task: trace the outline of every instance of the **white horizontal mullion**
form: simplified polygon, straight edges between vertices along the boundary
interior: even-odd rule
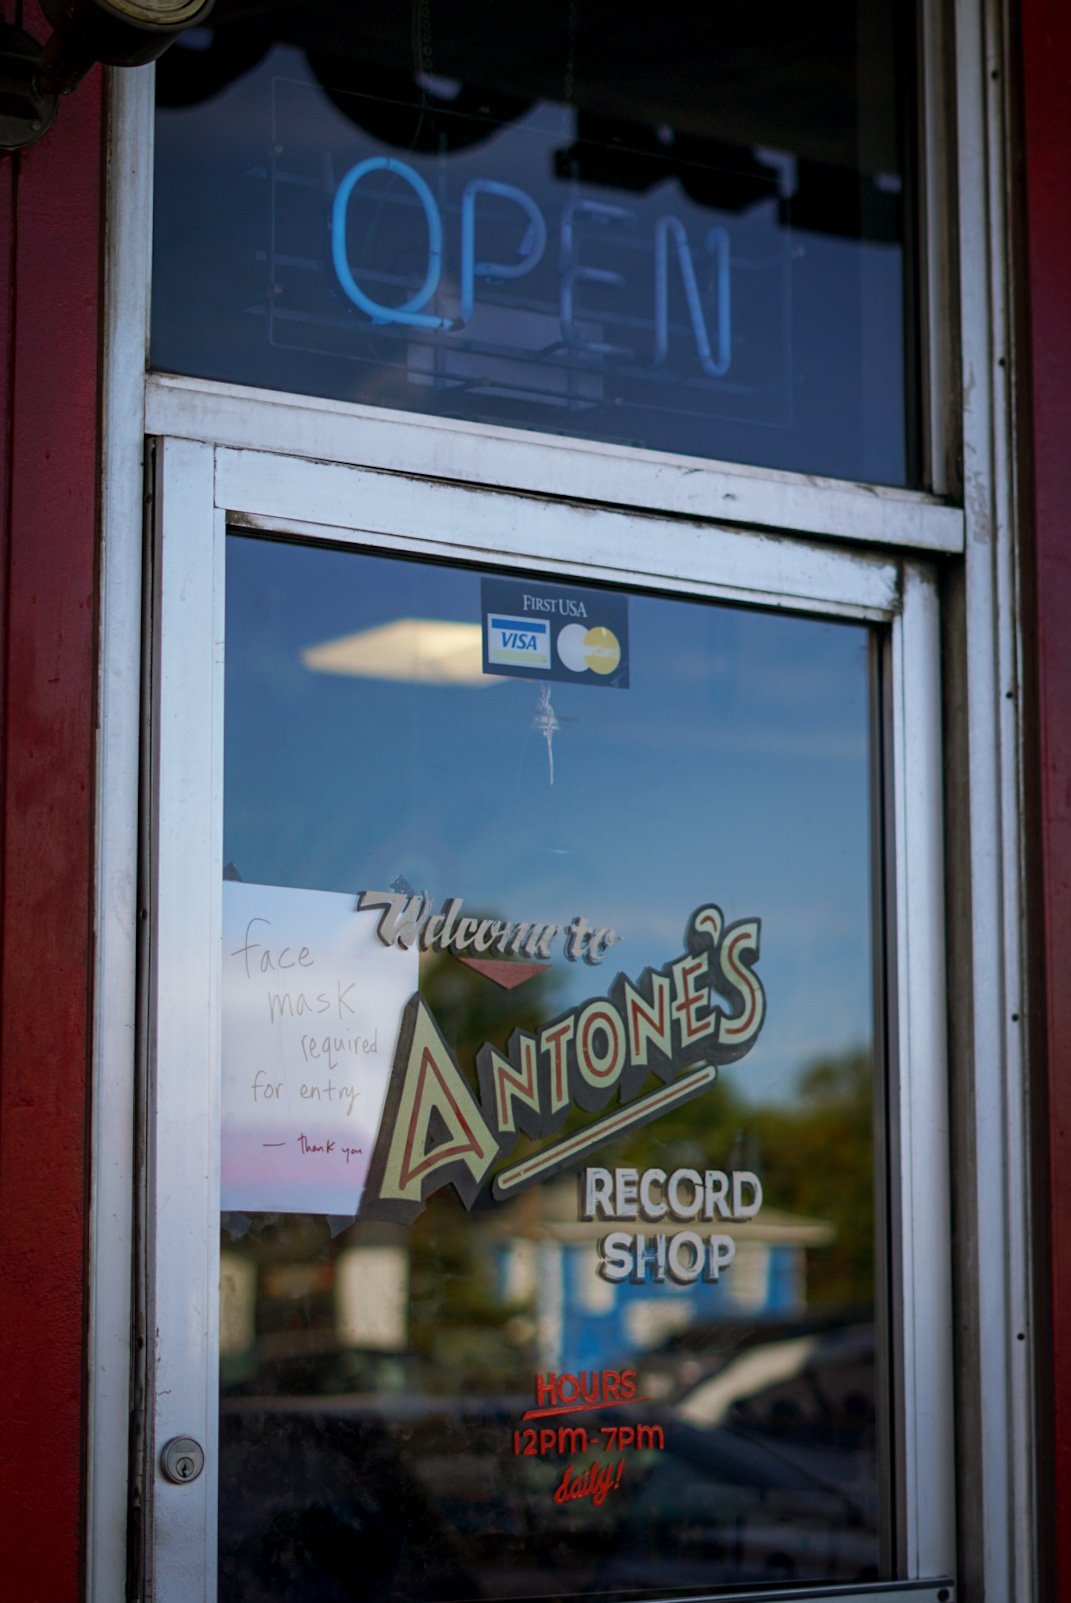
[[[899,607],[899,568],[892,560],[834,547],[813,545],[771,535],[633,514],[449,484],[432,484],[370,469],[315,463],[261,452],[220,449],[216,454],[216,506],[255,526],[283,531],[297,525],[389,537],[396,547],[511,563],[524,559],[534,565],[563,563],[602,579],[718,588],[753,597],[828,603],[871,617],[890,617]]]
[[[147,383],[146,429],[149,433],[474,484],[763,528],[935,552],[962,552],[965,524],[962,510],[922,493],[674,455],[472,423],[159,374]]]

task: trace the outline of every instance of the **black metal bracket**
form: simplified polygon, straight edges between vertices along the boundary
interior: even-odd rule
[[[42,8],[54,31],[42,45],[23,30],[0,23],[0,151],[17,151],[31,146],[47,132],[55,118],[61,96],[71,93],[95,63],[126,67],[146,64],[160,56],[180,33],[205,23],[215,0],[42,0]]]
[[[13,151],[32,145],[46,133],[56,115],[60,96],[55,91],[43,89],[39,82],[42,48],[28,33],[9,25],[0,25],[0,149]]]

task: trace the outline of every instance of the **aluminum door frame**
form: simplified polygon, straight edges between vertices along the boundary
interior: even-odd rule
[[[885,702],[889,727],[892,997],[892,1237],[896,1286],[899,1563],[907,1578],[950,1575],[955,1563],[948,1111],[946,1079],[938,585],[929,564],[720,527],[421,481],[406,476],[181,440],[156,441],[153,642],[149,680],[150,772],[147,800],[146,1153],[147,1330],[154,1334],[144,1369],[152,1422],[141,1448],[153,1599],[158,1603],[214,1598],[218,1427],[219,959],[221,896],[224,545],[227,527],[258,529],[367,549],[478,561],[887,625]],[[193,1435],[206,1449],[206,1471],[190,1486],[169,1483],[158,1466],[161,1446],[176,1435]]]

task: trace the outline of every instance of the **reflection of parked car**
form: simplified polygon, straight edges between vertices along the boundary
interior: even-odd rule
[[[675,1415],[705,1427],[720,1424],[781,1435],[800,1434],[815,1442],[846,1433],[853,1436],[873,1430],[875,1415],[874,1386],[875,1343],[873,1325],[861,1324],[750,1345],[742,1349],[715,1374],[696,1385],[675,1404]]]
[[[872,1309],[862,1306],[856,1308],[746,1318],[721,1318],[691,1323],[636,1360],[640,1393],[655,1400],[674,1401],[708,1375],[716,1373],[741,1350],[771,1342],[831,1332],[846,1325],[863,1323],[873,1319]]]
[[[221,1422],[224,1498],[221,1504],[222,1603],[300,1596],[304,1603],[377,1603],[598,1592],[639,1595],[787,1579],[836,1583],[878,1579],[880,1566],[873,1328],[861,1326],[752,1345],[675,1406],[599,1408],[536,1422],[548,1431],[546,1451],[526,1451],[519,1429],[532,1396],[470,1400],[429,1396],[235,1397],[225,1403]],[[576,1483],[593,1464],[615,1482],[603,1499],[554,1500],[567,1468]],[[278,1564],[293,1571],[293,1593],[271,1590],[270,1571]],[[332,1590],[346,1573],[350,1591]],[[559,1443],[559,1424],[571,1432]]]
[[[238,1401],[222,1410],[220,1426],[220,1484],[219,1601],[225,1603],[344,1603],[433,1598],[447,1603],[479,1593],[434,1505],[405,1462],[404,1448],[380,1422],[326,1410],[242,1406]]]
[[[667,1553],[678,1554],[676,1585],[701,1585],[713,1566],[724,1583],[814,1579],[861,1581],[879,1578],[880,1553],[875,1396],[875,1345],[873,1325],[863,1324],[748,1345],[674,1405],[666,1440],[673,1452],[653,1464],[630,1508],[627,1529],[600,1579],[611,1588],[656,1586],[656,1571]]]
[[[425,1389],[427,1366],[418,1354],[410,1350],[346,1346],[329,1335],[287,1332],[260,1337],[255,1353],[243,1361],[238,1376],[225,1385],[227,1395],[266,1396],[330,1396],[350,1394],[398,1396]]]

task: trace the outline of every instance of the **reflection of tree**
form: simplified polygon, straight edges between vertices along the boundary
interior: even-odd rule
[[[503,1049],[513,1029],[534,1030],[554,1014],[553,997],[557,978],[550,969],[534,976],[513,991],[499,987],[451,955],[433,952],[420,955],[420,990],[461,1067],[473,1082],[475,1054],[485,1041],[495,1042]]]
[[[743,1150],[750,1111],[729,1082],[722,1076],[696,1099],[670,1111],[639,1130],[621,1145],[608,1150],[610,1155],[593,1161],[644,1168],[654,1166],[668,1170],[679,1167],[724,1169],[733,1165],[744,1166]]]
[[[432,1364],[432,1385],[443,1390],[503,1391],[510,1388],[519,1356],[508,1338],[514,1329],[524,1329],[518,1317],[524,1310],[495,1295],[491,1266],[474,1253],[471,1227],[455,1194],[451,1190],[438,1193],[413,1225],[410,1238],[410,1338],[413,1348]]]
[[[748,1168],[761,1175],[766,1206],[830,1223],[837,1233],[830,1247],[811,1250],[808,1267],[808,1302],[824,1304],[869,1304],[874,1298],[873,1072],[869,1053],[860,1049],[841,1056],[817,1059],[800,1073],[795,1097],[788,1103],[755,1106],[742,1100],[726,1074],[703,1096],[647,1126],[601,1161],[641,1167]]]
[[[410,1229],[410,1334],[413,1347],[433,1362],[437,1384],[454,1389],[497,1391],[514,1386],[532,1365],[520,1348],[531,1328],[531,1321],[520,1317],[531,1310],[496,1295],[492,1265],[474,1249],[473,1221],[450,1186],[434,1194]],[[554,1013],[555,976],[548,969],[511,992],[498,987],[448,954],[430,953],[421,956],[420,989],[464,1074],[475,1089],[475,1054],[487,1040],[504,1050],[513,1029],[534,1030]]]
[[[749,1117],[749,1131],[755,1144],[767,1203],[829,1222],[837,1229],[832,1246],[815,1252],[810,1260],[808,1279],[809,1301],[828,1304],[872,1302],[874,1291],[874,1188],[873,1135],[874,1087],[870,1053],[860,1049],[837,1057],[819,1058],[800,1075],[798,1100],[789,1107],[760,1107]]]

